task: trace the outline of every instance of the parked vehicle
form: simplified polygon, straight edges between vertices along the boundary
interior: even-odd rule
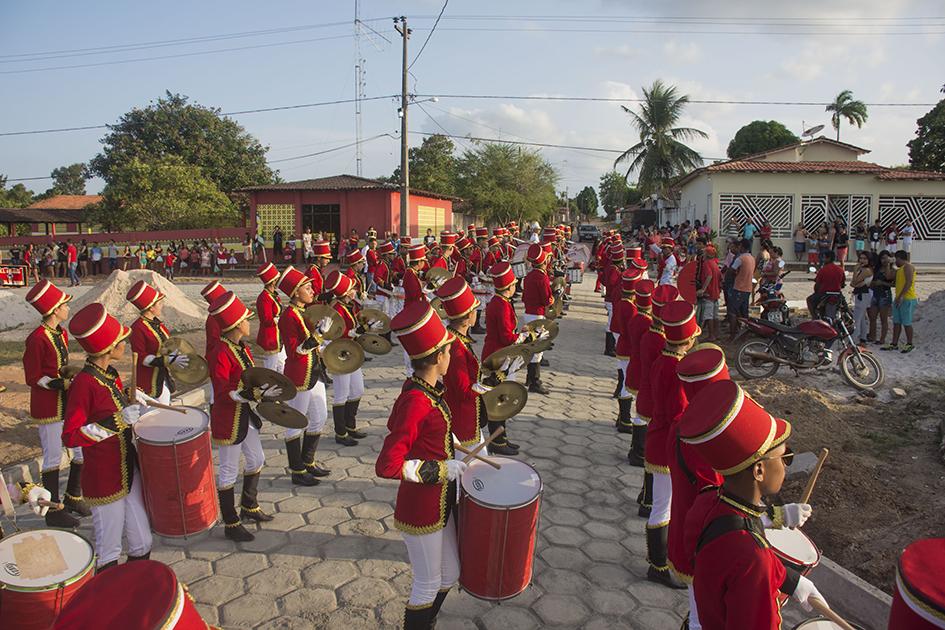
[[[593,242],[601,238],[601,233],[598,227],[592,224],[580,224],[577,229],[579,242],[589,241]]]
[[[790,309],[787,304],[787,301],[781,290],[780,279],[783,279],[789,272],[782,273],[777,284],[763,284],[759,287],[756,301],[761,307],[761,319],[780,324],[788,325],[791,323],[790,314]]]
[[[848,306],[842,292],[826,292],[816,307],[814,313],[811,313],[811,317],[815,319],[823,319],[831,322],[835,320],[840,312],[844,309],[848,310]]]
[[[794,327],[759,318],[738,318],[743,327],[739,337],[752,332],[756,337],[748,339],[739,348],[736,354],[736,368],[745,379],[763,378],[773,376],[783,364],[793,369],[795,373],[829,367],[836,361],[844,378],[857,389],[867,390],[878,388],[884,382],[884,371],[882,365],[872,353],[858,346],[851,334],[852,316],[845,301],[841,300],[837,305],[839,314],[834,321],[814,320],[805,321]]]

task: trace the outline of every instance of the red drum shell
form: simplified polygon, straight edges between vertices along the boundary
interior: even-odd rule
[[[541,485],[539,476],[538,490],[532,498],[523,504],[510,506],[492,505],[473,497],[462,487],[459,506],[458,535],[461,573],[459,583],[472,596],[491,601],[508,599],[522,593],[531,582],[541,496]],[[513,465],[527,466],[537,478],[538,473],[527,464],[506,458],[491,458],[505,467]],[[469,468],[479,465],[487,466],[478,461]]]
[[[204,412],[195,408],[187,408],[189,418],[174,411],[157,409],[144,414],[135,426],[138,459],[143,483],[143,494],[152,529],[157,534],[168,537],[185,537],[203,532],[213,527],[218,519],[218,508],[213,470],[212,452],[208,418]],[[159,421],[166,427],[179,422],[182,428],[166,440],[148,434],[148,426]]]

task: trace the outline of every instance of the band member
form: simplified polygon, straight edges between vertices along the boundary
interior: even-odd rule
[[[501,252],[501,241],[497,236],[493,235],[488,241],[488,252],[486,253],[483,265],[483,269],[491,272],[492,267],[499,263],[505,261]]]
[[[644,467],[645,459],[644,451],[648,421],[640,417],[639,398],[641,375],[642,370],[641,345],[642,337],[652,326],[652,295],[656,285],[651,280],[643,278],[636,281],[634,287],[634,302],[637,312],[625,329],[625,333],[629,338],[629,360],[626,379],[626,388],[633,400],[630,408],[632,429],[631,434],[631,444],[627,457],[631,466]],[[644,472],[644,488],[640,498],[640,516],[648,516],[652,501],[652,474]]]
[[[327,303],[329,299],[322,299],[323,287],[323,279],[324,269],[331,260],[331,252],[330,243],[320,239],[312,244],[313,254],[312,262],[305,272],[305,276],[310,279],[312,286],[312,290],[315,297],[314,303]]]
[[[162,345],[170,337],[170,333],[161,320],[165,295],[141,280],[131,286],[125,298],[139,310],[140,316],[132,323],[130,341],[132,352],[137,354],[136,379],[138,386],[145,394],[166,405],[170,402],[171,394],[176,388],[167,368],[173,364],[186,368],[189,363],[189,357],[175,352],[166,355],[162,354]]]
[[[451,258],[455,244],[458,239],[457,234],[443,230],[440,235],[439,247],[432,248],[432,255],[430,261],[430,268],[437,267],[450,270],[452,269]]]
[[[356,446],[359,439],[367,438],[367,434],[357,430],[356,417],[364,391],[363,368],[359,368],[347,374],[330,374],[333,381],[333,397],[332,410],[335,432],[335,442],[343,446]],[[334,297],[331,307],[341,316],[344,327],[342,337],[355,338],[364,331],[358,322],[357,316],[361,309],[355,300],[355,285],[349,276],[336,272],[332,272],[325,278],[325,291],[330,291]]]
[[[605,270],[602,285],[607,313],[607,324],[605,342],[605,356],[616,357],[616,339],[611,329],[614,308],[614,304],[621,298],[621,275],[625,267],[625,251],[623,246],[619,243],[611,246],[609,256],[610,262]]]
[[[454,263],[453,270],[454,276],[460,277],[468,281],[470,273],[470,266],[466,260],[470,252],[472,244],[468,238],[463,237],[456,241],[453,258]]]
[[[42,486],[27,482],[7,483],[0,473],[0,484],[5,484],[6,488],[11,500],[15,504],[9,507],[14,507],[19,503],[24,503],[28,504],[30,509],[36,516],[45,518],[49,513],[50,506],[40,505],[40,501],[50,502],[53,494]],[[2,540],[5,534],[1,523],[0,526],[0,540]],[[56,526],[59,527],[68,528],[64,526]],[[5,503],[3,507],[7,507]]]
[[[663,237],[660,244],[661,250],[661,254],[658,262],[657,275],[659,285],[670,284],[674,282],[680,267],[679,261],[675,251],[676,245],[674,239],[667,237]]]
[[[695,559],[693,590],[701,626],[706,630],[745,628],[775,630],[781,627],[779,592],[794,598],[807,610],[811,609],[809,598],[815,597],[827,603],[812,582],[792,569],[786,569],[765,538],[765,517],[775,526],[800,527],[811,513],[795,503],[775,508],[765,506],[764,500],[779,493],[793,455],[786,443],[791,433],[791,425],[783,420],[774,418],[730,380],[723,380],[708,385],[694,397],[679,423],[680,440],[689,444],[724,478],[722,488],[701,493],[688,513],[685,529],[685,548]]]
[[[205,356],[209,356],[215,345],[220,339],[221,335],[217,320],[208,314],[205,325]],[[214,301],[227,290],[217,281],[211,281],[201,290],[201,294],[208,305]],[[212,403],[212,397],[210,402]]]
[[[51,501],[59,502],[59,479],[63,448],[62,439],[63,419],[68,381],[62,377],[61,371],[69,360],[68,336],[62,325],[69,317],[69,302],[72,298],[47,280],[42,280],[30,289],[26,296],[26,301],[39,312],[43,322],[26,339],[23,357],[25,380],[30,389],[30,419],[37,425],[43,454],[42,473],[42,485],[51,495]],[[62,500],[66,509],[44,513],[46,522],[50,527],[70,528],[77,527],[79,522],[69,511],[88,517],[91,513],[82,496],[81,477],[84,459],[81,448],[77,447],[73,451],[66,491]]]
[[[277,285],[280,275],[278,269],[271,263],[265,263],[255,271],[265,287],[256,300],[256,313],[259,319],[259,325],[256,338],[256,342],[262,351],[260,359],[262,366],[281,373],[284,368],[286,356],[279,333],[278,322],[282,312],[282,306],[277,291]]]
[[[941,589],[941,568],[945,562],[945,538],[928,538],[916,541],[907,546],[900,556],[897,566],[895,586],[889,619],[888,630],[940,630],[945,628],[945,596]]]
[[[404,300],[406,304],[419,301],[424,302],[428,301],[424,293],[421,280],[422,268],[425,261],[426,250],[424,246],[419,244],[411,246],[407,249],[406,258],[406,263],[407,267],[402,278],[402,285],[405,295]]]
[[[132,332],[106,312],[101,304],[93,303],[78,311],[70,321],[69,331],[87,353],[85,368],[72,380],[66,405],[62,439],[68,447],[83,447],[85,469],[82,479],[83,494],[91,507],[98,571],[115,566],[122,551],[122,539],[128,540],[128,561],[146,559],[151,555],[152,539],[148,517],[143,500],[135,447],[131,427],[139,418],[141,411],[138,400],[149,401],[137,392],[132,392],[133,400],[128,399],[117,371],[113,365],[124,358],[127,339]]]
[[[377,252],[379,259],[374,271],[373,278],[375,286],[375,300],[379,303],[379,308],[389,315],[391,315],[388,302],[392,296],[393,284],[393,278],[391,268],[391,260],[394,254],[395,250],[393,243],[389,241],[386,241],[377,248]]]
[[[351,250],[346,256],[345,261],[346,265],[343,273],[351,279],[352,283],[352,289],[355,300],[363,300],[366,296],[366,286],[363,273],[365,266],[365,259],[360,250]],[[327,294],[331,294],[331,289],[326,286],[322,290]]]
[[[403,237],[397,250],[394,255],[391,264],[391,284],[394,286],[400,286],[407,267],[406,260],[407,254],[410,244],[408,237]]]
[[[428,304],[412,302],[393,319],[392,328],[413,362],[414,376],[407,380],[393,406],[388,422],[388,433],[376,462],[376,472],[379,477],[400,480],[394,514],[395,527],[402,532],[411,565],[413,580],[404,615],[404,629],[409,630],[426,630],[432,627],[448,592],[457,581],[460,573],[454,504],[450,498],[456,495],[456,482],[465,468],[465,463],[454,459],[451,418],[449,408],[443,398],[442,380],[449,370],[451,345],[454,339]]]
[[[527,260],[532,266],[532,270],[523,278],[523,300],[525,311],[523,319],[525,323],[544,318],[546,314],[546,309],[554,303],[549,277],[546,272],[548,257],[541,245],[533,244],[528,247]],[[542,353],[535,353],[527,367],[526,385],[530,392],[542,394],[551,393],[541,382],[541,365]]]
[[[218,447],[217,493],[227,538],[236,542],[249,542],[255,538],[242,524],[242,520],[265,522],[273,520],[272,516],[263,512],[257,502],[259,475],[266,461],[259,435],[261,421],[250,404],[281,395],[281,388],[273,386],[252,389],[244,387],[241,382],[243,371],[255,364],[252,355],[241,339],[249,334],[252,314],[234,294],[228,291],[210,305],[211,316],[217,319],[222,332],[221,340],[208,360],[215,402],[211,407],[211,429],[213,441]],[[239,516],[236,511],[234,487],[239,470],[240,454],[245,458]]]
[[[622,433],[633,433],[633,424],[631,419],[633,398],[626,384],[631,351],[630,323],[637,314],[637,309],[634,303],[634,291],[637,280],[643,275],[637,268],[629,268],[621,275],[621,299],[615,303],[611,326],[616,338],[615,350],[618,361],[618,379],[615,393],[618,403],[617,430]]]
[[[328,317],[319,322],[316,330],[310,330],[303,316],[304,309],[315,300],[311,279],[289,265],[283,272],[278,282],[278,287],[290,300],[289,306],[280,318],[278,327],[287,355],[284,372],[297,388],[297,394],[288,404],[307,417],[308,423],[303,435],[303,429],[286,429],[284,436],[292,484],[304,486],[319,485],[317,477],[326,476],[331,472],[316,461],[315,456],[322,429],[327,419],[327,398],[319,350],[323,335],[331,328],[331,321]]]

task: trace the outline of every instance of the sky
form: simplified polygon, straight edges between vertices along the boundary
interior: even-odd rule
[[[411,65],[410,90],[423,102],[410,108],[411,147],[432,133],[576,146],[584,149],[542,148],[542,153],[560,174],[559,189],[574,194],[612,168],[615,157],[639,139],[619,101],[544,101],[542,97],[597,97],[633,100],[659,78],[696,100],[826,103],[846,88],[864,102],[915,106],[872,106],[863,130],[843,124],[840,139],[873,151],[861,158],[888,166],[908,163],[907,143],[915,134],[915,121],[942,97],[941,59],[945,59],[945,6],[933,0],[797,0],[779,3],[750,0],[625,0],[539,1],[451,0],[421,55]],[[310,0],[131,3],[106,0],[78,3],[18,2],[0,1],[0,173],[13,179],[48,176],[56,166],[88,161],[100,150],[104,129],[21,135],[3,133],[110,124],[131,108],[142,107],[169,91],[227,112],[354,99],[355,93],[355,0]],[[362,108],[362,174],[371,178],[390,174],[399,161],[399,99],[402,50],[391,16],[405,15],[412,30],[408,52],[413,62],[443,5],[442,0],[360,0],[364,35],[360,39],[367,100]],[[357,172],[355,120],[354,105],[349,103],[234,115],[235,119],[270,148],[267,157],[286,181]],[[709,138],[690,143],[707,161],[724,158],[726,146],[739,127],[757,119],[778,120],[799,135],[803,129],[826,123],[824,134],[834,137],[822,105],[691,103],[681,124],[702,129]],[[50,185],[49,179],[22,182],[39,193]],[[532,100],[468,98],[472,95],[540,97]],[[92,180],[88,190],[97,192],[104,182]],[[472,146],[468,139],[459,139],[459,150]]]

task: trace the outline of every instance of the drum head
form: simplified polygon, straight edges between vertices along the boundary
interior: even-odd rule
[[[196,407],[180,407],[185,413],[161,409],[154,409],[143,414],[133,428],[138,439],[152,444],[162,444],[183,443],[198,437],[208,430],[209,424],[209,418],[206,413]]]
[[[496,469],[486,463],[476,460],[469,464],[461,479],[463,491],[472,499],[478,503],[487,506],[510,508],[526,505],[539,496],[542,490],[542,483],[538,472],[528,464],[510,458],[490,457],[501,465],[501,469]]]
[[[93,549],[90,543],[80,536],[71,532],[57,529],[40,529],[18,533],[0,540],[0,582],[8,588],[16,590],[43,590],[55,588],[61,583],[67,583],[83,574],[91,567],[94,557]]]
[[[794,627],[793,630],[839,630],[840,626],[829,620],[823,617],[804,621]],[[861,628],[861,626],[847,622],[855,628]]]
[[[814,566],[819,562],[820,552],[811,540],[799,529],[779,528],[777,529],[765,529],[765,535],[768,541],[778,554],[794,562],[807,566]]]

